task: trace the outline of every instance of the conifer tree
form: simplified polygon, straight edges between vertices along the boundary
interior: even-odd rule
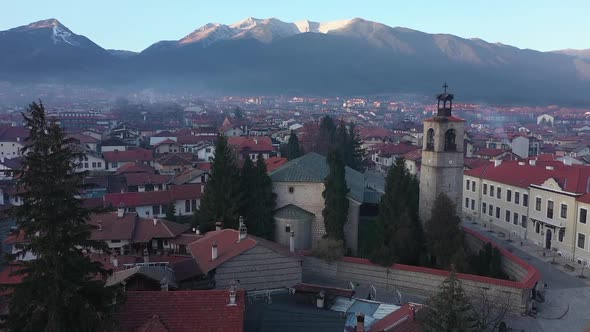
[[[364,172],[366,165],[366,152],[364,148],[362,148],[362,140],[354,124],[355,123],[350,122],[349,127],[349,131],[347,137],[348,140],[346,145],[349,150],[349,161],[346,165],[360,172]]]
[[[321,121],[319,129],[319,136],[318,141],[316,145],[316,152],[321,154],[326,155],[334,149],[336,144],[336,130],[337,128],[332,118],[327,114]]]
[[[301,148],[300,146],[298,137],[294,131],[292,130],[288,140],[287,147],[287,157],[290,161],[291,160],[298,158],[303,155],[302,154]]]
[[[165,214],[166,214],[166,219],[170,221],[176,222],[177,218],[176,214],[177,214],[176,208],[174,202],[172,202],[168,204]]]
[[[441,193],[435,200],[432,210],[431,219],[426,222],[425,227],[426,238],[430,256],[434,258],[436,265],[441,268],[449,268],[454,257],[464,250],[463,245],[463,232],[460,226],[460,220],[456,213],[455,205],[446,194]]]
[[[91,228],[88,222],[91,211],[83,207],[77,196],[83,187],[82,182],[83,173],[76,173],[75,170],[82,154],[73,150],[72,140],[66,139],[64,132],[58,125],[47,121],[43,103],[32,103],[24,117],[25,124],[30,130],[23,153],[22,169],[18,175],[17,185],[22,191],[23,204],[14,210],[18,225],[27,237],[27,242],[17,246],[21,251],[34,254],[36,259],[19,263],[22,268],[17,273],[25,276],[21,283],[11,286],[9,313],[7,328],[11,331],[95,331],[107,321],[112,313],[116,302],[117,289],[105,286],[105,279],[109,272],[100,263],[89,258],[87,251],[109,251],[105,243],[90,240]],[[19,256],[11,259],[18,260]]]
[[[450,276],[443,281],[440,287],[440,291],[429,299],[426,306],[418,311],[417,317],[424,332],[461,332],[478,331],[477,325],[478,323],[477,316],[469,302],[465,294],[460,281],[457,278],[454,269],[452,269]]]
[[[272,181],[266,170],[266,165],[262,154],[259,154],[255,166],[248,157],[245,162],[241,172],[242,200],[241,215],[245,218],[245,223],[248,229],[248,233],[268,239],[272,240],[274,233],[274,223],[273,214],[276,204],[276,194],[274,194],[272,187]]]
[[[423,244],[422,228],[418,216],[419,187],[417,179],[407,171],[404,158],[398,158],[393,166],[389,169],[386,181],[385,192],[381,199],[377,221],[378,246],[371,258],[373,262],[386,266],[390,265],[395,262],[415,265],[419,264],[419,259]]]
[[[346,183],[345,174],[345,166],[341,154],[336,151],[332,151],[327,158],[327,162],[329,166],[329,173],[324,182],[325,188],[322,194],[325,201],[325,207],[322,212],[327,237],[336,240],[344,240],[344,226],[347,220],[349,204],[347,194],[349,190]]]
[[[225,136],[218,134],[213,163],[211,170],[211,176],[205,187],[205,191],[201,200],[201,204],[200,208],[196,213],[196,221],[199,226],[201,231],[205,232],[214,228],[215,222],[222,222],[224,228],[232,228],[237,229],[238,225],[239,212],[241,199],[240,178],[239,170],[234,159],[234,154],[229,146]]]

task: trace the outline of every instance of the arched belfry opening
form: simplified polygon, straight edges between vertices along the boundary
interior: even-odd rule
[[[437,117],[438,116],[451,116],[452,112],[452,102],[454,98],[454,95],[447,92],[448,85],[447,85],[446,81],[443,86],[444,90],[445,91],[441,94],[437,95],[438,105]]]
[[[456,151],[457,149],[456,143],[455,140],[456,136],[455,131],[454,129],[448,129],[445,133],[444,150],[447,151]]]
[[[427,132],[427,137],[426,150],[434,150],[434,129],[430,128]]]

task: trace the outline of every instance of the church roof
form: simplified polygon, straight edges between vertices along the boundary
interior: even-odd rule
[[[329,173],[329,167],[326,161],[326,157],[314,152],[311,152],[299,158],[292,160],[270,173],[270,176],[273,182],[305,182],[322,183]],[[364,198],[365,179],[363,174],[349,167],[346,167],[346,181],[347,185],[350,190],[348,196],[358,202],[363,202]]]
[[[308,219],[316,215],[304,209],[292,204],[287,205],[282,207],[274,211],[274,216],[278,218],[288,219],[293,220],[301,220]]]

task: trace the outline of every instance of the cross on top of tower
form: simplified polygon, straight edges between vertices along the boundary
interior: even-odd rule
[[[447,91],[448,86],[446,82],[446,80],[442,86],[444,89],[444,93],[448,92]]]

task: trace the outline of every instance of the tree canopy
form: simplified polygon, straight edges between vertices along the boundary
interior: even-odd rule
[[[393,166],[389,169],[386,181],[385,192],[381,199],[377,221],[378,244],[370,260],[385,266],[389,266],[395,262],[406,264],[418,265],[423,244],[422,227],[418,217],[419,188],[417,179],[407,169],[403,158],[398,158]]]
[[[292,130],[289,137],[287,145],[287,157],[290,161],[291,160],[298,158],[302,155],[302,151],[297,134]]]
[[[248,157],[244,163],[241,174],[241,186],[242,196],[241,213],[244,217],[248,232],[257,236],[272,240],[274,236],[274,223],[273,214],[276,204],[276,196],[272,189],[272,181],[270,177],[267,173],[266,165],[261,154],[259,154],[255,166]]]
[[[240,177],[240,173],[235,161],[233,152],[229,146],[225,136],[219,134],[217,138],[210,180],[205,184],[205,191],[202,197],[200,207],[196,214],[196,221],[201,231],[205,232],[214,228],[215,222],[219,221],[223,223],[223,227],[237,229],[241,198]]]
[[[460,226],[460,219],[456,214],[455,204],[451,200],[446,194],[441,193],[435,200],[430,219],[425,223],[425,231],[429,252],[435,265],[440,268],[448,269],[451,263],[455,262],[462,265],[464,258],[464,233]]]
[[[82,178],[85,174],[74,172],[83,155],[74,149],[72,140],[66,138],[63,130],[57,124],[47,122],[44,106],[39,102],[30,105],[24,117],[25,124],[31,131],[23,152],[22,169],[17,177],[17,186],[21,189],[22,205],[13,208],[19,228],[27,235],[27,242],[16,246],[22,252],[31,253],[37,258],[22,262],[17,273],[25,276],[21,283],[11,286],[9,313],[7,328],[12,331],[94,331],[108,321],[114,309],[118,292],[116,288],[105,286],[105,280],[109,272],[100,263],[89,258],[88,251],[109,251],[105,243],[90,240],[91,228],[88,222],[91,210],[84,208],[77,194],[83,189]],[[18,255],[10,259],[18,260]]]
[[[328,154],[327,161],[329,168],[329,173],[324,182],[325,188],[322,194],[325,202],[325,206],[322,212],[327,237],[336,240],[344,240],[344,226],[347,220],[349,204],[347,196],[348,189],[345,177],[345,166],[340,153],[334,151]]]

